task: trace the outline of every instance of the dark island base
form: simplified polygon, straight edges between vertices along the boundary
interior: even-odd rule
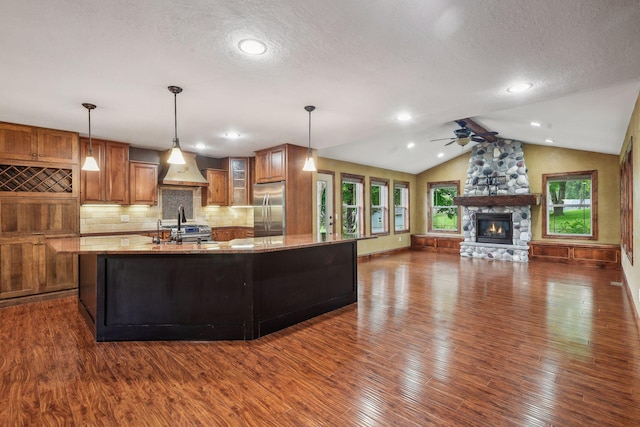
[[[228,254],[168,254],[110,255],[80,254],[79,309],[98,341],[137,340],[252,340],[357,301],[357,262],[356,241],[335,244],[269,252]]]

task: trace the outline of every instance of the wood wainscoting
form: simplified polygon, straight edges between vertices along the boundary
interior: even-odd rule
[[[613,269],[621,269],[621,252],[620,245],[610,244],[592,244],[586,243],[564,242],[530,241],[529,257],[531,261],[541,260],[553,262],[572,264],[576,264],[593,267]]]
[[[430,252],[447,253],[460,253],[460,243],[465,240],[461,237],[448,236],[426,235],[415,234],[417,235],[411,235],[411,250],[417,250]]]

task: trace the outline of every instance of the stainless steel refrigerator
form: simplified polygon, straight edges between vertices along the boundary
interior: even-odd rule
[[[254,208],[254,237],[277,236],[285,234],[285,181],[261,184],[255,184],[253,191],[254,196],[253,200]]]

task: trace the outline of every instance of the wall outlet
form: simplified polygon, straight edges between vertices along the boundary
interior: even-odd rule
[[[121,223],[128,223],[129,221],[129,215],[121,215],[120,217]]]
[[[398,236],[398,241],[401,242],[402,240],[402,236]]]

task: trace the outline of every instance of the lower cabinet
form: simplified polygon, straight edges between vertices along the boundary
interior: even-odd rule
[[[39,291],[41,293],[72,289],[77,288],[78,278],[78,256],[74,254],[57,254],[48,246],[44,244],[45,274],[45,279],[41,285]]]
[[[0,238],[0,299],[7,299],[61,290],[77,288],[77,255],[63,254],[57,255],[46,246],[44,235],[35,235],[26,237]]]
[[[41,274],[43,269],[39,261],[40,238],[36,237],[21,237],[23,238],[0,239],[0,299],[11,298],[31,295],[37,293],[40,286]]]
[[[220,227],[212,229],[212,239],[215,241],[229,241],[235,239],[253,237],[253,229],[248,227]]]

